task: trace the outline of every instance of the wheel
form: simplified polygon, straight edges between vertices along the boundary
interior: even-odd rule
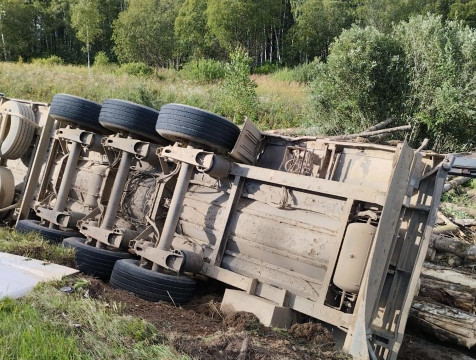
[[[13,160],[21,158],[29,149],[33,140],[36,128],[34,124],[35,117],[32,109],[28,105],[14,101],[9,101],[0,106],[0,111],[7,110],[14,114],[21,114],[24,118],[12,115],[8,124],[5,138],[1,141],[0,152],[0,157]]]
[[[155,132],[155,126],[159,113],[157,110],[144,106],[127,101],[112,99],[108,99],[103,104],[99,119],[100,123],[105,127],[114,131],[123,131],[131,133],[148,140],[160,144],[165,144],[168,142]]]
[[[56,94],[51,102],[50,115],[57,120],[70,122],[100,133],[108,133],[108,131],[99,124],[99,116],[101,109],[101,104],[76,96],[65,94]]]
[[[117,260],[128,259],[134,258],[131,254],[123,251],[114,251],[98,248],[85,244],[86,239],[73,237],[64,239],[63,243],[65,247],[71,247],[76,249],[75,259],[79,270],[83,273],[97,277],[105,281],[109,281],[112,271]]]
[[[177,104],[167,104],[161,108],[159,117],[157,121],[156,128],[157,132],[165,138],[174,142],[184,140],[192,141],[208,147],[213,150],[225,153],[233,149],[240,133],[239,127],[225,118],[210,112],[189,106]]]
[[[13,204],[14,197],[15,193],[15,183],[13,173],[8,168],[4,167],[0,167],[0,209],[5,208]],[[5,212],[0,212],[0,218],[5,218],[9,212],[7,211]]]
[[[188,302],[193,298],[196,288],[196,281],[186,276],[180,276],[170,275],[149,270],[139,267],[139,260],[121,260],[116,262],[110,280],[110,284],[115,287],[133,293],[139,297],[149,301],[156,302],[161,301],[172,302],[178,305],[184,304]]]
[[[52,243],[61,243],[65,238],[74,237],[81,237],[81,234],[73,230],[69,231],[65,231],[61,230],[53,229],[40,225],[40,222],[35,220],[19,220],[16,226],[16,230],[21,233],[28,233],[32,232],[40,234],[44,238],[48,241]]]

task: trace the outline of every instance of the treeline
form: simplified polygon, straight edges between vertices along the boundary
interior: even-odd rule
[[[230,52],[238,46],[248,51],[255,67],[267,63],[284,64],[291,66],[312,61],[316,57],[326,60],[331,42],[354,23],[362,27],[371,26],[384,33],[392,32],[392,24],[407,20],[413,15],[431,13],[441,16],[443,20],[458,19],[470,26],[476,26],[476,0],[236,0],[0,0],[0,39],[1,59],[8,61],[27,60],[55,55],[70,63],[85,63],[88,56],[103,52],[111,61],[124,62],[139,62],[158,67],[170,66],[179,67],[191,59],[206,58],[225,60],[229,58]]]

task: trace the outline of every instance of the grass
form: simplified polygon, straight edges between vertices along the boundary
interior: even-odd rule
[[[139,76],[118,73],[116,66],[106,66],[94,67],[90,76],[86,67],[67,65],[27,64],[0,62],[0,91],[11,97],[48,102],[58,93],[67,93],[87,98],[99,102],[109,98],[117,98],[131,101],[158,109],[166,103],[176,102],[198,107],[218,113],[223,109],[220,85],[220,80],[209,83],[202,83],[186,79],[181,73],[170,69],[159,69],[154,74],[147,76]],[[262,75],[257,77],[258,86],[257,91],[260,101],[259,105],[257,125],[262,130],[268,130],[274,128],[296,127],[303,123],[302,116],[305,99],[305,86],[274,79],[270,76]],[[233,114],[220,114],[233,119]]]
[[[468,219],[474,217],[466,211],[458,208],[457,207],[465,208],[476,211],[476,204],[473,197],[467,193],[467,190],[476,189],[476,179],[472,179],[465,184],[449,191],[443,194],[441,202],[448,203],[456,205],[456,208],[446,207],[442,207],[442,211],[446,216],[458,218],[463,219]]]
[[[49,243],[37,234],[32,233],[26,234],[20,234],[13,230],[6,228],[0,228],[0,252],[5,252],[17,255],[33,258],[40,260],[47,261],[63,265],[73,267],[75,266],[74,251],[73,249],[67,248]]]
[[[6,299],[0,301],[0,359],[33,359],[37,360],[88,359],[189,359],[176,352],[166,344],[153,325],[139,318],[122,315],[118,306],[89,298],[84,287],[72,294],[63,293],[56,289],[61,283],[40,284],[32,293],[17,301]]]

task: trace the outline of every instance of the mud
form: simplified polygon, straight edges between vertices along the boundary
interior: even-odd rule
[[[350,359],[350,357],[336,351],[332,333],[319,323],[309,322],[294,325],[288,330],[273,329],[262,326],[254,314],[241,312],[226,316],[220,312],[220,304],[223,293],[221,286],[214,283],[208,283],[205,288],[199,288],[197,297],[189,304],[183,307],[177,307],[168,303],[152,303],[138,298],[127,292],[116,289],[96,279],[87,277],[90,284],[86,292],[87,296],[110,303],[115,303],[124,314],[140,317],[154,324],[168,344],[178,351],[198,360],[246,360],[284,359],[299,360],[331,360]],[[448,348],[437,344],[428,339],[423,339],[410,330],[405,338],[398,359],[403,360],[467,360],[475,358],[472,351]]]

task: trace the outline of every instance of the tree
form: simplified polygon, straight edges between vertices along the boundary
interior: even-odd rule
[[[255,62],[263,62],[267,60],[272,61],[273,57],[268,55],[268,46],[269,41],[273,36],[273,30],[280,25],[280,17],[282,10],[283,4],[282,0],[208,0],[208,6],[207,10],[208,20],[208,26],[211,32],[218,40],[221,46],[231,52],[237,47],[241,47],[245,49],[255,58]]]
[[[16,0],[0,0],[0,45],[2,58],[9,61],[16,60],[20,56],[27,58],[31,56],[35,35],[34,28],[34,20],[35,16],[34,9],[29,5],[22,1]]]
[[[179,56],[186,58],[192,57],[198,59],[207,57],[212,58],[220,57],[221,50],[217,40],[210,33],[207,27],[207,0],[185,0],[181,8],[175,21],[176,50]]]
[[[120,13],[118,18],[114,23],[113,37],[115,44],[115,51],[120,62],[142,62],[152,66],[164,66],[173,61],[174,55],[174,24],[179,10],[183,2],[182,0],[131,0],[128,8],[124,11]]]
[[[99,35],[101,30],[100,27],[101,17],[99,11],[99,0],[78,0],[71,8],[71,17],[72,27],[76,30],[78,39],[87,45],[85,49],[87,53],[88,63],[88,69],[90,69],[90,55],[91,45]]]
[[[311,60],[317,56],[324,58],[327,56],[329,46],[335,37],[339,36],[342,30],[350,26],[352,22],[350,2],[347,0],[308,0],[299,7],[299,14],[295,25],[292,29],[295,43],[295,50],[301,54],[306,62]]]
[[[363,130],[390,117],[394,118],[397,123],[405,117],[405,101],[408,93],[407,70],[405,66],[405,56],[402,48],[396,40],[372,27],[360,28],[355,26],[350,29],[344,30],[330,47],[330,52],[326,63],[321,62],[316,80],[312,84],[311,97],[307,111],[311,126],[315,126],[318,132],[329,134],[355,133]]]
[[[395,37],[402,45],[407,55],[406,59],[407,67],[411,69],[409,81],[411,88],[411,92],[405,107],[413,120],[414,126],[413,138],[420,139],[426,137],[430,138],[434,149],[438,151],[448,151],[469,150],[476,145],[476,86],[476,30],[469,28],[461,21],[443,21],[441,16],[429,15],[423,16],[419,15],[411,18],[408,22],[404,22],[398,25],[395,30]]]

